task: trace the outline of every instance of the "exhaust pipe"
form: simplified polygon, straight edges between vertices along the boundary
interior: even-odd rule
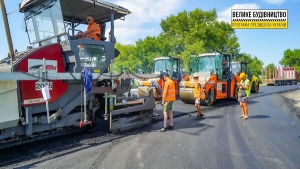
[[[14,50],[12,42],[11,34],[10,32],[9,25],[6,12],[6,8],[5,5],[4,0],[0,0],[0,7],[2,14],[3,21],[6,35],[8,45],[9,49],[9,56],[11,59],[11,65],[12,63],[12,57],[14,57]]]

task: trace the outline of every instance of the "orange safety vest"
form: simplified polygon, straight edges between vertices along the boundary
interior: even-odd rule
[[[199,87],[200,89],[200,84],[196,82],[194,86],[194,98],[198,98],[200,93]]]
[[[101,34],[100,28],[99,24],[98,26],[96,22],[93,23],[87,27],[87,31],[88,30],[95,26],[96,25],[97,25],[97,29],[94,31],[89,33],[92,39],[93,37],[95,40],[99,40],[101,39],[97,36],[97,32],[99,34]]]
[[[174,101],[176,100],[175,91],[175,86],[174,82],[170,79],[167,79],[164,89],[164,93],[163,96],[165,96],[164,100],[167,101]],[[168,90],[166,90],[166,86],[168,86]]]

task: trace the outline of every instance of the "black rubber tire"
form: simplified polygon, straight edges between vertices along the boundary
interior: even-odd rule
[[[211,106],[215,103],[216,99],[216,89],[214,89],[214,93],[213,97],[214,97],[212,101],[208,102],[204,100],[201,100],[201,103],[200,101],[201,105],[210,106]]]

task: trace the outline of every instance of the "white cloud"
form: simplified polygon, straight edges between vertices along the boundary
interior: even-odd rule
[[[230,22],[231,20],[231,9],[259,9],[259,6],[257,4],[253,3],[247,3],[245,4],[236,4],[226,9],[218,14],[218,20],[221,21]],[[270,1],[272,0],[268,0]]]
[[[287,0],[263,0],[267,3],[272,4],[278,4],[279,5],[286,1]]]
[[[146,0],[116,0],[110,2],[121,6],[127,9],[132,12],[131,14],[126,16],[124,21],[119,21],[119,20],[115,22],[115,36],[118,42],[123,44],[134,43],[139,38],[143,38],[147,36],[152,36],[156,35],[160,32],[159,25],[161,19],[164,19],[171,14],[177,11],[177,10],[181,5],[182,0],[154,0],[150,1]],[[108,32],[110,28],[106,30]],[[109,27],[111,25],[106,25]]]
[[[115,36],[117,41],[123,44],[129,44],[133,43],[140,38],[142,38],[141,35],[145,36],[154,36],[152,35],[156,33],[156,30],[152,28],[150,28],[144,29],[139,27],[133,28],[135,27],[130,28],[126,27],[115,28]],[[109,35],[105,36],[108,37],[108,36]]]

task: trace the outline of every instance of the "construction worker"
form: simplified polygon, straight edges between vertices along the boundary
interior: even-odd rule
[[[100,38],[97,34],[101,35],[101,31],[100,31],[101,29],[99,25],[94,21],[94,17],[92,15],[88,15],[87,19],[88,25],[87,30],[82,33],[78,33],[76,36],[78,38],[83,38],[87,39],[100,40]]]
[[[200,98],[201,100],[200,89],[201,89],[198,79],[199,75],[197,73],[193,75],[193,79],[195,83],[196,81],[194,88],[194,93],[195,103],[195,107],[197,108],[198,116],[197,114],[197,119],[198,119],[203,116],[204,116],[200,107]]]
[[[224,66],[228,66],[227,60],[224,58],[223,57],[222,65]]]
[[[246,75],[243,71],[240,75],[241,81],[238,85],[239,89],[238,96],[238,101],[240,102],[241,112],[242,110],[242,115],[240,116],[238,116],[244,120],[245,120],[249,118],[248,113],[248,105],[247,105],[249,94],[250,96],[250,82],[246,77]]]
[[[172,107],[173,101],[177,100],[176,99],[175,92],[175,85],[173,81],[170,78],[169,74],[165,73],[163,78],[165,82],[165,84],[163,90],[162,102],[164,119],[164,123],[162,129],[158,130],[161,132],[163,132],[167,130],[168,129],[172,130],[173,128],[173,118]],[[169,116],[170,122],[170,123],[167,129],[166,125],[167,127],[167,120]]]
[[[227,76],[229,71],[228,63],[225,57],[223,57],[222,64],[222,69],[223,67],[222,71],[223,71],[222,77],[224,80]]]

